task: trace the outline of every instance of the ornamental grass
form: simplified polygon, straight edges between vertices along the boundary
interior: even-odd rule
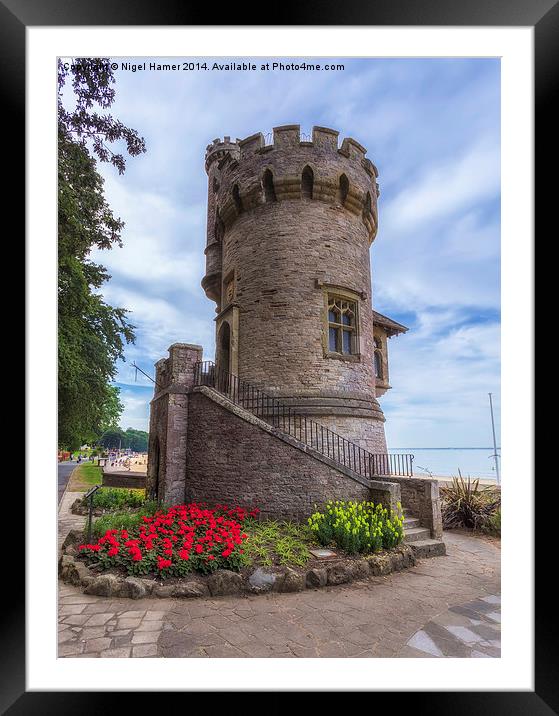
[[[500,516],[501,498],[500,491],[491,486],[479,487],[479,479],[464,478],[460,475],[459,477],[454,477],[451,483],[440,487],[440,492],[442,503],[441,507],[443,527],[447,529],[462,527],[481,529],[498,521],[498,529],[500,534]]]

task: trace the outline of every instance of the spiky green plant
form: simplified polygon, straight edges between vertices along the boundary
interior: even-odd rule
[[[459,477],[454,477],[450,484],[441,486],[440,491],[442,503],[442,518],[444,528],[448,529],[460,527],[466,527],[480,530],[500,508],[501,502],[500,490],[490,486],[480,488],[479,479],[472,480],[469,476],[465,480],[459,472]]]

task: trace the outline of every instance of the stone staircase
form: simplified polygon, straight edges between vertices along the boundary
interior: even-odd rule
[[[446,554],[446,548],[443,540],[431,539],[430,530],[421,526],[419,518],[412,516],[404,509],[404,543],[408,544],[412,549],[416,557],[422,558],[438,556],[442,556]]]

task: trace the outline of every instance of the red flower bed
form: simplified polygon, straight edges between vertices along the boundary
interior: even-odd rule
[[[209,572],[218,568],[237,569],[241,566],[243,552],[242,543],[249,537],[243,530],[244,521],[257,516],[259,509],[248,511],[239,507],[231,508],[225,505],[220,505],[210,508],[203,504],[192,503],[172,507],[166,512],[159,511],[152,517],[143,517],[143,524],[131,530],[109,530],[94,544],[82,544],[79,548],[91,561],[100,565],[103,569],[124,568],[129,574],[138,575],[154,572],[164,578],[168,576],[180,577],[193,570]]]

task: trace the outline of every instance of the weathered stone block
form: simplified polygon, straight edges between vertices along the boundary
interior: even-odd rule
[[[158,598],[168,598],[173,596],[176,587],[172,585],[155,585],[152,592],[152,595]]]
[[[390,556],[386,554],[377,554],[369,557],[368,560],[371,575],[376,576],[380,576],[388,574],[392,571],[392,562]]]
[[[370,575],[370,567],[367,559],[363,558],[358,560],[352,564],[352,578],[355,580],[367,579]]]
[[[121,587],[122,581],[114,575],[110,574],[105,574],[97,577],[89,584],[85,587],[84,594],[108,597],[116,596]]]
[[[80,575],[73,557],[65,554],[59,558],[59,575],[62,580],[67,583],[78,586],[81,582]]]
[[[282,576],[280,573],[267,571],[259,567],[250,575],[248,581],[252,592],[259,593],[273,590],[275,585]]]
[[[328,576],[326,568],[315,568],[310,570],[306,574],[306,586],[309,588],[319,588],[325,586],[327,583]]]
[[[287,568],[277,587],[277,591],[282,592],[295,592],[303,590],[305,587],[305,574],[299,573],[293,569]]]
[[[69,546],[75,546],[81,544],[84,540],[84,534],[83,530],[75,529],[71,529],[68,533],[62,544],[62,552],[66,551]]]
[[[335,565],[327,568],[327,585],[339,585],[351,581],[352,575],[351,567],[343,564]]]
[[[172,596],[176,598],[192,598],[209,596],[210,592],[208,586],[205,582],[193,580],[176,586],[173,591]]]
[[[141,599],[147,596],[147,592],[146,588],[141,580],[137,578],[133,577],[127,577],[123,583],[123,590],[126,594],[122,595],[132,599]]]
[[[212,596],[219,596],[239,593],[242,589],[243,583],[241,576],[234,572],[227,570],[220,570],[212,574],[208,579],[208,587]]]

